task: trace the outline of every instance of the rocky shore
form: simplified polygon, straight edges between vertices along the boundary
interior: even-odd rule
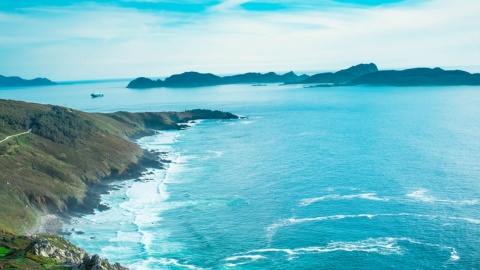
[[[161,112],[137,113],[121,112],[106,114],[95,113],[91,114],[63,107],[4,100],[0,100],[0,118],[8,120],[0,132],[3,138],[31,128],[31,132],[19,139],[12,139],[0,144],[0,166],[7,168],[0,176],[0,196],[4,201],[0,213],[0,269],[49,269],[53,268],[68,269],[127,269],[117,264],[111,264],[96,255],[91,256],[58,235],[83,232],[63,232],[63,224],[70,222],[71,217],[92,214],[96,209],[102,211],[110,209],[101,203],[101,195],[114,188],[110,183],[124,179],[137,179],[149,168],[161,169],[168,160],[163,160],[158,153],[142,150],[134,141],[140,137],[154,134],[158,130],[179,130],[187,128],[186,122],[202,119],[237,119],[237,116],[227,112],[207,110],[187,110],[183,112]]]

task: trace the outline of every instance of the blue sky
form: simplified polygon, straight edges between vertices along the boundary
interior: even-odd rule
[[[236,0],[95,0],[85,1],[63,0],[0,0],[0,74],[8,76],[17,75],[28,78],[47,77],[57,81],[112,78],[128,78],[140,76],[158,77],[191,70],[221,74],[241,73],[251,71],[307,71],[311,72],[336,70],[360,63],[375,62],[381,69],[414,67],[419,66],[452,68],[459,67],[479,73],[480,45],[480,1],[476,0],[310,0],[260,1]]]

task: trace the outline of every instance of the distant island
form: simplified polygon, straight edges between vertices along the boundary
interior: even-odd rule
[[[87,113],[64,107],[0,99],[0,166],[2,170],[0,177],[0,196],[2,203],[0,210],[0,269],[50,269],[49,265],[66,266],[60,269],[127,269],[117,264],[111,264],[95,255],[90,256],[61,237],[49,235],[40,235],[35,237],[23,236],[39,233],[61,233],[61,228],[48,228],[44,225],[46,214],[53,213],[67,218],[72,215],[91,213],[96,209],[102,210],[106,207],[100,203],[100,194],[109,190],[108,183],[120,179],[131,179],[139,176],[148,168],[162,168],[170,161],[158,159],[158,153],[145,150],[130,140],[152,134],[159,130],[180,130],[189,127],[183,123],[199,119],[238,119],[236,115],[227,112],[197,109],[180,112],[157,112],[135,113],[126,112],[106,113]],[[95,264],[105,268],[92,268]]]
[[[57,83],[45,78],[37,78],[29,80],[18,77],[17,76],[7,77],[0,75],[0,87],[14,87],[35,86],[56,85]]]
[[[376,85],[399,86],[442,86],[465,85],[480,85],[480,73],[472,74],[466,71],[456,70],[444,70],[440,68],[414,68],[400,71],[390,70],[381,71],[365,74],[349,82],[348,85]]]
[[[465,71],[457,70],[444,70],[440,68],[416,68],[397,71],[395,70],[379,70],[373,62],[368,64],[360,64],[335,72],[327,72],[315,74],[311,76],[305,75],[297,75],[293,72],[289,72],[285,74],[281,75],[271,72],[263,74],[259,73],[248,73],[222,77],[209,73],[188,72],[173,75],[163,80],[154,80],[144,77],[140,77],[130,82],[126,88],[137,88],[176,87],[193,87],[208,86],[230,84],[243,84],[247,83],[255,85],[261,85],[265,83],[298,84],[310,85],[310,87],[348,86],[363,85],[406,86],[407,86],[480,85],[480,74],[476,73],[472,74]]]
[[[234,84],[249,83],[253,84],[274,83],[298,82],[308,78],[308,75],[297,75],[293,72],[289,72],[282,75],[279,75],[273,72],[265,73],[248,73],[222,77],[209,73],[185,72],[185,73],[173,75],[163,80],[154,80],[144,77],[140,77],[132,81],[128,84],[127,88],[145,88],[168,87],[191,87],[208,86],[230,84]]]
[[[301,81],[295,82],[284,82],[287,84],[344,84],[364,75],[367,74],[378,72],[378,69],[376,65],[372,63],[368,64],[361,64],[345,69],[335,72],[331,72],[319,73],[308,77]]]

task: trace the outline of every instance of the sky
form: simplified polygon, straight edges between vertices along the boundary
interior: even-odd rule
[[[480,72],[480,0],[286,0],[282,1],[262,0],[82,0],[0,0],[0,74],[6,76],[20,76],[25,78],[46,77],[55,81],[149,77],[163,77],[186,71],[210,72],[221,75],[249,72],[284,72],[309,73],[338,70],[360,63],[375,63],[381,69],[400,69],[416,67],[441,67],[447,69],[459,68],[472,72]]]

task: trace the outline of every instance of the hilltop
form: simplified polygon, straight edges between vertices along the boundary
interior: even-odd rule
[[[345,69],[335,72],[318,73],[309,77],[304,80],[294,83],[301,84],[312,84],[316,83],[327,84],[342,84],[347,83],[353,80],[366,74],[367,74],[379,71],[376,65],[372,63],[369,64],[361,64]]]
[[[0,87],[13,87],[32,86],[36,86],[53,85],[58,84],[46,78],[36,78],[31,80],[27,80],[16,76],[8,77],[7,77],[0,75]]]

